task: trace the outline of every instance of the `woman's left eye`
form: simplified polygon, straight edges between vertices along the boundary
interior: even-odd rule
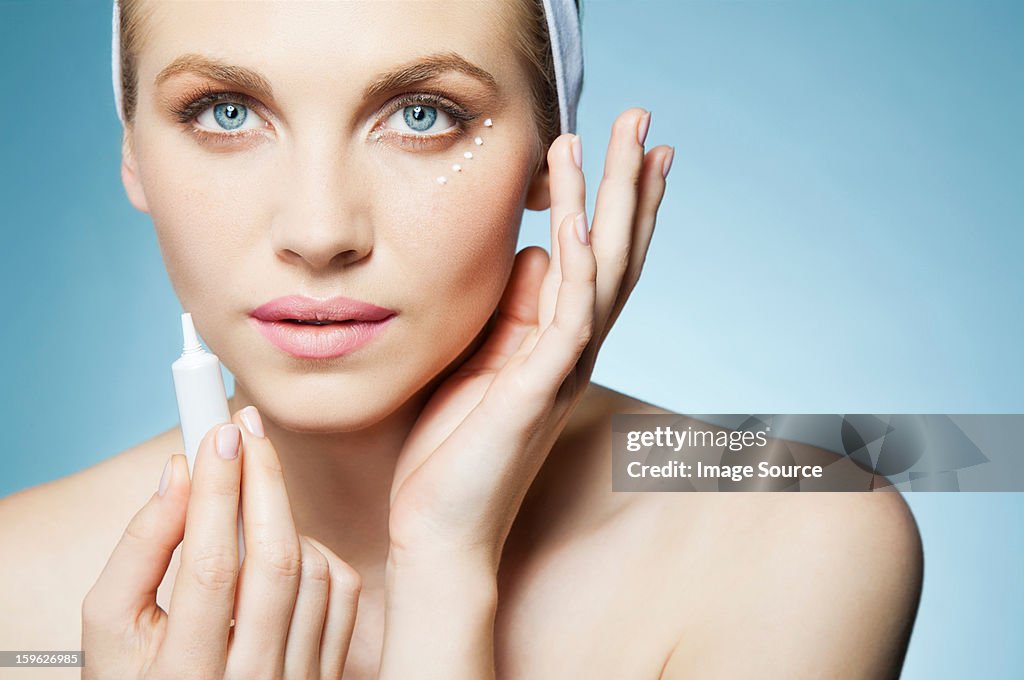
[[[261,117],[244,104],[231,101],[223,101],[212,105],[205,109],[196,117],[196,121],[208,129],[231,132],[241,130],[259,128],[265,125]]]
[[[411,131],[418,134],[443,132],[455,126],[455,122],[450,114],[441,109],[423,104],[416,104],[406,106],[397,110],[387,119],[386,124],[388,128],[399,131]]]

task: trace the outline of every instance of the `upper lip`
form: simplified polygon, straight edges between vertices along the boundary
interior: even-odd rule
[[[309,321],[379,321],[393,315],[395,311],[366,302],[340,296],[320,300],[299,295],[291,295],[273,299],[259,306],[251,312],[252,317],[265,321],[277,321],[291,319]]]

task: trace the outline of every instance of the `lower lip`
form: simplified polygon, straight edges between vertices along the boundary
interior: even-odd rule
[[[379,321],[353,321],[319,326],[308,324],[301,324],[284,321],[266,321],[250,317],[257,328],[269,341],[282,350],[298,358],[317,359],[335,358],[353,352],[366,344],[382,332],[394,317],[394,315]]]

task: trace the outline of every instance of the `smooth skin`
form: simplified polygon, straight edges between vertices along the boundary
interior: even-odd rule
[[[581,140],[574,134],[561,135],[549,148],[552,256],[533,246],[518,254],[492,330],[483,345],[437,389],[414,426],[397,460],[390,499],[386,623],[379,677],[494,677],[493,630],[501,550],[526,492],[587,387],[601,342],[639,277],[663,194],[672,148],[661,146],[645,153],[643,145],[651,113],[630,108],[614,124],[592,230],[587,226]],[[172,480],[163,496],[156,494],[133,519],[83,604],[83,648],[91,660],[87,677],[104,677],[109,673],[151,678],[171,677],[187,671],[190,677],[254,677],[257,671],[284,678],[341,677],[356,615],[360,576],[324,545],[296,533],[279,460],[269,440],[248,429],[240,411],[229,426],[209,431],[203,441],[190,485],[182,456],[174,456]],[[154,598],[177,543],[184,543],[169,616]],[[239,495],[242,499],[247,555],[239,573],[235,530]],[[240,437],[244,454],[226,461],[215,453],[214,439]],[[237,584],[236,625],[229,628]],[[455,595],[439,608],[438,593]],[[251,405],[248,418],[259,418]]]

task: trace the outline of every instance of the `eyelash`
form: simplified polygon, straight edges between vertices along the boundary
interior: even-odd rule
[[[170,107],[179,124],[190,125],[189,131],[204,142],[224,143],[258,134],[260,130],[248,130],[241,132],[211,132],[192,125],[197,117],[211,106],[224,102],[239,103],[258,112],[266,110],[255,99],[240,93],[218,89],[205,85],[192,89]],[[385,121],[398,110],[410,105],[424,104],[438,108],[454,118],[455,126],[443,132],[432,134],[410,134],[393,131],[386,136],[399,138],[400,143],[421,148],[430,146],[444,140],[454,141],[466,133],[466,123],[477,118],[481,114],[469,111],[441,92],[424,91],[401,95],[386,104],[381,119]],[[381,132],[376,139],[381,139],[385,133]],[[379,128],[379,124],[374,127],[374,133]]]

